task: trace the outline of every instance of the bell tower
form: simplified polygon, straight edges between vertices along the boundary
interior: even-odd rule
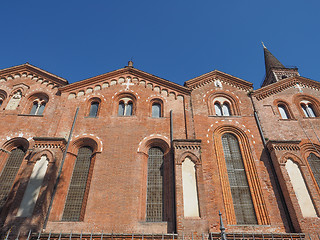
[[[298,72],[298,68],[294,67],[286,67],[268,50],[263,43],[262,43],[264,51],[265,67],[266,71],[266,75],[263,83],[261,87],[280,81],[286,78],[296,76],[300,76]]]

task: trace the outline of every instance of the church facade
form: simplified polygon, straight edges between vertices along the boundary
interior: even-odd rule
[[[318,236],[320,224],[320,93],[320,83],[300,76],[297,68],[287,68],[264,47],[266,77],[261,88],[254,91],[252,83],[216,70],[187,81],[182,86],[134,68],[132,62],[122,69],[70,84],[64,79],[27,63],[22,65],[0,70],[0,130],[0,224],[2,237],[21,236],[37,238],[112,238],[176,238],[187,239],[222,238],[301,239],[307,236]]]

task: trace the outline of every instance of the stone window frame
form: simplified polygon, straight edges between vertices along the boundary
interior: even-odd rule
[[[87,108],[86,114],[87,112],[86,117],[91,118],[98,118],[100,113],[101,107],[101,102],[102,102],[100,98],[98,97],[94,97],[90,98],[87,102],[86,110]],[[95,116],[90,116],[91,107],[93,103],[98,103],[98,108],[97,112]]]
[[[253,155],[252,157],[251,145],[246,134],[240,129],[234,126],[225,125],[219,127],[213,132],[214,140],[214,146],[219,169],[219,173],[222,189],[224,205],[225,205],[226,216],[228,224],[233,225],[237,225],[234,206],[228,177],[226,164],[224,154],[222,150],[223,149],[222,142],[222,135],[226,133],[230,133],[234,135],[238,140],[239,145],[248,182],[256,216],[258,225],[270,225],[270,218],[267,209],[258,175],[257,168],[255,165]]]
[[[239,100],[236,99],[232,96],[224,92],[216,92],[212,94],[207,98],[208,112],[209,116],[217,116],[216,114],[215,107],[215,103],[219,102],[222,110],[223,103],[224,104],[228,103],[229,107],[230,116],[237,116],[241,115],[239,105]],[[222,117],[224,116],[222,115],[221,115]]]
[[[164,116],[164,105],[162,100],[158,98],[155,98],[151,100],[150,103],[150,117],[155,118],[163,118]],[[152,114],[152,108],[154,104],[159,104],[161,109],[160,110],[160,117],[153,117]]]

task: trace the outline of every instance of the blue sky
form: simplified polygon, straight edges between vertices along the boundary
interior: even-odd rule
[[[320,80],[319,62],[320,50],[320,1],[259,1],[238,1],[191,1],[187,0],[157,1],[148,0],[124,1],[99,0],[93,1],[70,0],[66,1],[12,1],[1,2],[1,39],[0,69],[28,62],[66,79],[71,83],[124,67],[132,57],[134,62],[134,67],[182,85],[187,80],[216,69],[254,83],[255,88],[259,87],[264,77],[264,62],[261,41],[263,41],[269,50],[286,66],[297,66],[301,75],[316,80]]]

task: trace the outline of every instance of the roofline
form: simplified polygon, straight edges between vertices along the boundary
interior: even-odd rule
[[[109,78],[123,73],[130,73],[134,74],[135,73],[152,82],[156,79],[157,81],[156,83],[160,85],[165,85],[169,87],[177,89],[175,90],[184,94],[190,94],[191,90],[189,88],[182,86],[178,84],[162,78],[156,76],[135,68],[131,67],[125,67],[120,69],[119,69],[105,73],[100,75],[75,82],[59,88],[60,91],[69,91],[72,89],[79,87],[88,86],[101,80],[105,78]]]
[[[19,71],[24,69],[36,71],[38,73],[47,76],[45,77],[53,78],[59,82],[64,85],[69,83],[68,82],[66,79],[51,73],[47,71],[33,65],[29,63],[25,63],[25,64],[18,65],[6,68],[0,70],[0,74],[7,74],[13,71]]]
[[[223,72],[215,69],[215,70],[209,72],[201,75],[197,77],[191,79],[185,82],[184,85],[190,87],[198,82],[211,75],[215,73],[221,74],[231,78],[234,80],[238,81],[236,82],[247,87],[249,87],[253,88],[253,83],[250,82],[234,76]]]

